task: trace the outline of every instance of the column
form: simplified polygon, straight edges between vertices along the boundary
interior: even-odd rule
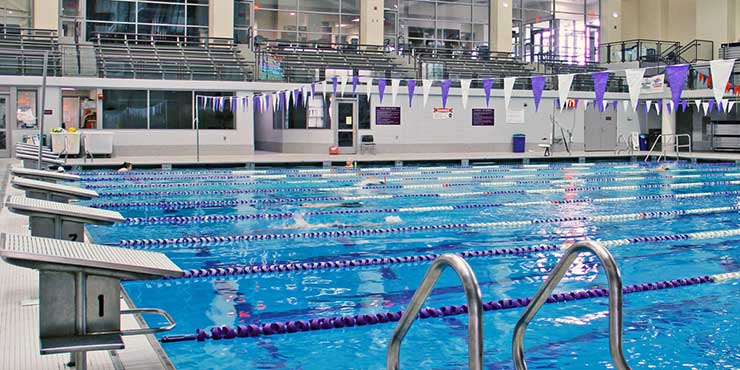
[[[622,9],[622,0],[600,1],[600,17],[601,21],[600,44],[603,45],[609,43],[619,42],[624,40],[622,33],[622,20],[624,16]],[[621,62],[621,46],[617,45],[612,45],[608,48],[602,48],[600,58],[602,63],[614,63]]]
[[[57,31],[59,27],[60,5],[58,0],[33,0],[33,22],[32,27],[38,29],[48,29]]]
[[[233,21],[234,17],[234,4],[233,0],[209,0],[209,13],[208,36],[214,38],[224,38],[233,39],[234,29],[234,25]]]
[[[360,44],[373,45],[377,45],[382,46],[384,39],[384,0],[360,0]]]
[[[490,0],[489,5],[489,43],[490,51],[495,52],[513,53],[512,36],[512,0]]]
[[[718,58],[718,51],[721,44],[735,41],[736,26],[735,21],[736,7],[735,0],[702,0],[696,2],[696,39],[710,40],[714,42],[714,58]]]
[[[671,99],[662,99],[661,122],[661,134],[676,134],[676,116],[675,109],[670,113],[668,113],[667,106]],[[662,140],[666,140],[661,143],[666,152],[670,153],[674,152],[674,143],[672,138],[668,138],[664,136]]]

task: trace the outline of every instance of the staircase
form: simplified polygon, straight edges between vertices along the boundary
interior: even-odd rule
[[[95,52],[93,44],[88,42],[81,42],[78,44],[66,44],[60,45],[62,61],[62,76],[75,76],[94,77],[98,75]]]

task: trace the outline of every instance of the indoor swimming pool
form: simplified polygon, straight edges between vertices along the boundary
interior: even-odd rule
[[[397,321],[434,257],[451,252],[465,258],[477,276],[483,299],[484,364],[486,369],[514,369],[511,353],[512,331],[525,306],[570,244],[586,238],[602,242],[614,256],[621,270],[624,286],[624,352],[633,369],[740,369],[740,285],[740,248],[740,166],[721,163],[668,163],[665,172],[654,163],[630,162],[487,164],[464,166],[431,165],[398,167],[324,168],[319,167],[140,170],[124,173],[102,170],[83,171],[81,186],[96,190],[101,197],[81,204],[120,211],[128,221],[111,227],[89,226],[94,242],[164,253],[186,272],[185,278],[123,283],[135,306],[163,308],[175,318],[178,327],[157,337],[173,365],[180,370],[227,369],[384,369],[387,346]],[[525,345],[529,369],[613,369],[609,355],[607,282],[597,257],[582,254],[528,328]],[[468,367],[465,298],[457,276],[452,270],[445,271],[401,346],[401,369],[462,369]]]

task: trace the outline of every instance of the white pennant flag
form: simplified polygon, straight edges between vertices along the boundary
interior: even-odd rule
[[[426,107],[428,99],[431,89],[433,82],[433,80],[425,79],[423,81],[422,79],[423,97],[423,103],[424,107]]]
[[[400,80],[398,79],[391,79],[391,83],[392,101],[392,105],[395,105],[396,101],[396,99],[400,84]]]
[[[346,74],[342,74],[340,77],[340,94],[343,98],[345,89],[348,79],[348,77]]]
[[[645,69],[631,69],[625,70],[627,83],[628,85],[630,100],[632,104],[634,110],[637,110],[641,88],[641,85],[644,77]]]
[[[505,109],[508,111],[509,106],[513,89],[516,79],[516,77],[510,77],[508,78],[504,78],[504,89]]]
[[[560,103],[560,112],[564,109],[567,104],[567,98],[571,88],[572,82],[575,74],[562,74],[558,76],[558,91]]]
[[[727,60],[716,60],[710,61],[710,69],[712,80],[712,88],[714,97],[716,102],[722,101],[725,92],[726,86],[728,82],[735,63],[735,59],[731,59]]]
[[[589,107],[590,102],[589,100],[584,100],[584,111],[588,110],[588,105]]]
[[[695,104],[698,111],[701,112],[702,104],[701,105],[701,100],[697,99],[698,100],[694,100],[694,104]]]
[[[301,91],[303,99],[303,105],[304,107],[307,106],[308,102],[308,97],[310,93],[310,89],[304,89],[302,86]]]
[[[734,101],[730,101],[726,103],[728,113],[733,109],[736,102]]]
[[[293,104],[297,104],[297,89],[292,89],[291,93]]]
[[[646,102],[647,108],[648,106],[647,111],[649,112],[652,108],[653,104],[652,100],[647,100]]]
[[[709,106],[709,102],[704,102],[703,101],[702,106],[704,113],[704,115],[706,115],[710,112],[708,112]]]
[[[367,77],[366,80],[366,97],[368,100],[369,102],[371,95],[373,83],[373,79],[371,77]]]
[[[323,81],[322,82],[322,91],[324,99],[326,99],[327,91],[327,81],[325,80]]]
[[[606,100],[602,101],[603,111],[607,111],[608,109],[609,104]]]
[[[469,92],[471,81],[470,79],[462,79],[464,80],[460,80],[461,87],[462,103],[464,110],[467,106],[467,103],[469,95]]]
[[[628,100],[623,100],[622,102],[624,111],[627,112],[629,107],[630,101]]]
[[[271,101],[272,111],[275,112],[277,111],[278,95],[274,93],[271,96]]]
[[[268,107],[267,106],[267,95],[263,93],[260,97],[261,109],[262,112],[266,112]]]
[[[674,112],[675,110],[673,106],[673,102],[672,101],[668,101],[666,102],[666,106],[665,108],[666,112]]]

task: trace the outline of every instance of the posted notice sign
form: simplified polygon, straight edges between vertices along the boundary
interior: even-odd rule
[[[472,108],[472,126],[494,126],[494,109],[486,109]]]
[[[438,120],[445,120],[454,118],[454,115],[453,108],[433,108],[433,119]]]

